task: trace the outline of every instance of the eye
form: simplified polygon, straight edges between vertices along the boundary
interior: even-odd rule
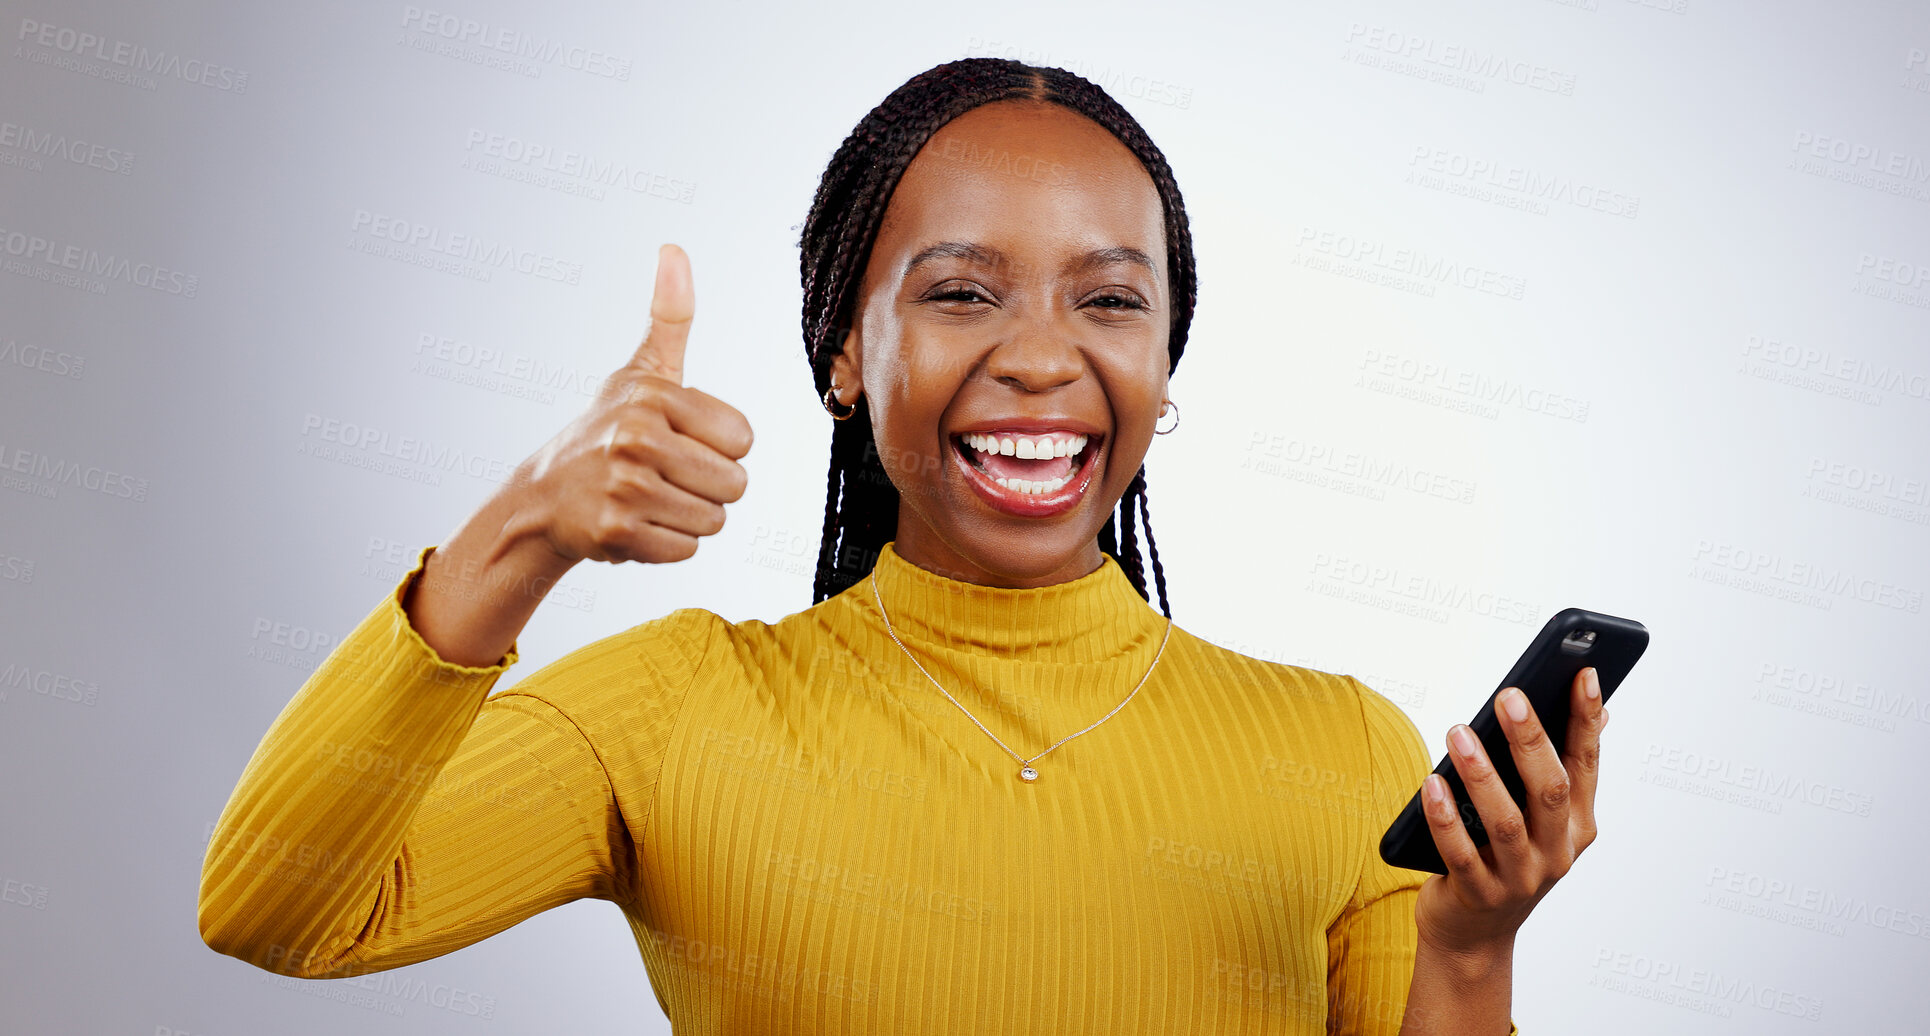
[[[971,306],[982,303],[993,303],[993,299],[979,286],[967,282],[951,281],[930,290],[919,299],[924,302],[935,302]]]
[[[1101,309],[1118,310],[1141,310],[1148,307],[1134,296],[1114,293],[1106,293],[1092,299],[1091,303]]]

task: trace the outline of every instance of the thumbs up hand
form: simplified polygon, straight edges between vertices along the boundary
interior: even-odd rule
[[[552,550],[564,560],[675,562],[695,555],[699,538],[720,532],[725,520],[724,504],[740,499],[747,485],[747,472],[739,462],[752,446],[753,434],[745,415],[720,399],[683,384],[685,352],[694,312],[694,292],[688,258],[678,246],[666,243],[660,250],[647,334],[628,362],[608,378],[590,408],[521,465],[522,493]]]

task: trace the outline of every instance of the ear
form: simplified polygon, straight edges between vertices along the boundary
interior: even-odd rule
[[[853,328],[843,332],[843,348],[833,356],[830,367],[830,381],[839,388],[836,397],[840,403],[854,405],[862,393],[862,370],[861,339],[858,329]]]

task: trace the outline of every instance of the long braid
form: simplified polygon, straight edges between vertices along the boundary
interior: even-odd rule
[[[1197,298],[1197,278],[1189,223],[1178,187],[1165,157],[1134,118],[1099,86],[1065,69],[1033,66],[1001,58],[969,58],[942,64],[912,77],[860,120],[829,161],[800,236],[800,273],[803,286],[802,331],[818,397],[829,388],[831,358],[842,351],[871,249],[888,202],[905,169],[934,133],[965,111],[1000,100],[1027,99],[1058,103],[1106,128],[1141,160],[1162,199],[1173,305],[1168,341],[1170,376],[1183,352]],[[867,397],[860,397],[852,418],[833,424],[824,522],[812,603],[818,603],[857,583],[872,567],[884,543],[895,537],[900,499],[875,448]],[[1162,609],[1170,616],[1163,571],[1151,533],[1143,464],[1099,534],[1099,547],[1116,558],[1141,598],[1150,600],[1134,525],[1143,524]]]
[[[1139,491],[1136,496],[1141,515],[1141,521],[1146,537],[1149,557],[1155,580],[1163,614],[1171,618],[1170,604],[1167,597],[1166,583],[1162,564],[1159,557],[1150,522],[1148,495],[1145,490],[1144,468],[1142,465],[1137,480]]]
[[[842,511],[840,504],[844,468],[840,462],[838,438],[834,432],[828,471],[827,500],[821,538],[820,553],[814,585],[814,603],[835,594],[830,588],[827,551],[833,551],[842,531]]]
[[[1145,585],[1143,567],[1135,526],[1134,498],[1144,489],[1143,467],[1136,473],[1122,496],[1120,514],[1121,553],[1116,556],[1129,580],[1141,594],[1145,595]]]

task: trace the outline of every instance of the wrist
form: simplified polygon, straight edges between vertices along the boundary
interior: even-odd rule
[[[1507,1034],[1511,1026],[1513,941],[1510,937],[1449,946],[1422,937],[1418,945],[1401,1032],[1402,1036],[1462,1036],[1469,1033]]]
[[[509,488],[490,498],[429,555],[423,579],[431,595],[444,601],[438,608],[463,616],[465,626],[481,621],[479,614],[499,616],[519,629],[522,623],[574,563],[558,555],[548,542],[547,526],[522,495]]]
[[[1417,955],[1429,957],[1439,969],[1449,973],[1460,983],[1478,984],[1511,974],[1514,950],[1514,937],[1510,935],[1505,938],[1497,938],[1474,944],[1450,946],[1440,945],[1422,937],[1417,947]]]
[[[574,567],[576,561],[558,553],[548,537],[550,519],[542,499],[530,491],[531,483],[523,469],[518,469],[510,484],[489,500],[451,540],[462,539],[469,555],[478,559],[486,570],[512,572],[553,582]]]

